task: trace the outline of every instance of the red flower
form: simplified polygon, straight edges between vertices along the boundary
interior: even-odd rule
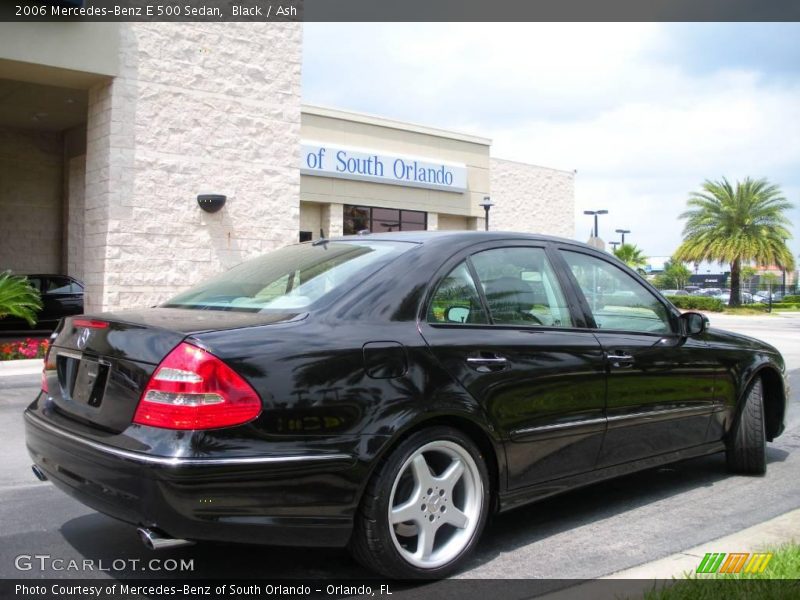
[[[40,358],[44,357],[50,345],[48,340],[43,340],[28,338],[19,342],[10,342],[0,345],[0,360],[10,360],[22,358]]]

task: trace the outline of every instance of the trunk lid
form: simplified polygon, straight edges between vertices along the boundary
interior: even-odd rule
[[[204,332],[259,326],[299,319],[304,315],[295,313],[254,313],[164,308],[154,308],[145,310],[71,317],[66,318],[57,332],[50,354],[47,375],[48,395],[59,413],[87,424],[118,433],[130,425],[143,391],[157,366],[165,356],[187,336]]]

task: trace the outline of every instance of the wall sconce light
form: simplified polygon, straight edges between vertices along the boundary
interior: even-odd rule
[[[201,209],[209,213],[214,213],[219,211],[226,203],[226,196],[218,194],[202,194],[197,196],[197,202]]]

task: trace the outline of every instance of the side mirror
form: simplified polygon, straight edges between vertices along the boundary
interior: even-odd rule
[[[470,313],[470,308],[456,306],[447,308],[445,312],[445,317],[448,322],[457,323],[466,323]]]
[[[683,325],[684,334],[688,336],[700,334],[706,331],[710,325],[709,319],[704,314],[697,312],[687,312],[682,314],[680,318]]]

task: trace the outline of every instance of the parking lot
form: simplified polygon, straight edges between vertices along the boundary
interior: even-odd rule
[[[769,447],[767,477],[728,476],[722,454],[688,461],[599,484],[495,517],[467,568],[457,576],[464,578],[594,578],[640,564],[736,531],[800,507],[800,409],[800,314],[764,315],[764,317],[711,315],[712,325],[763,338],[780,349],[787,361],[792,388],[787,431]],[[33,478],[24,442],[21,411],[36,394],[39,384],[39,375],[0,377],[0,523],[0,573],[4,578],[79,577],[119,578],[177,576],[174,572],[154,571],[146,566],[151,558],[193,559],[194,570],[178,574],[182,577],[349,578],[371,577],[341,549],[296,549],[205,544],[153,553],[142,547],[133,528],[86,508],[52,487]],[[54,569],[51,563],[20,571],[15,565],[18,555],[41,554],[107,568],[116,564],[120,569],[71,571]]]

